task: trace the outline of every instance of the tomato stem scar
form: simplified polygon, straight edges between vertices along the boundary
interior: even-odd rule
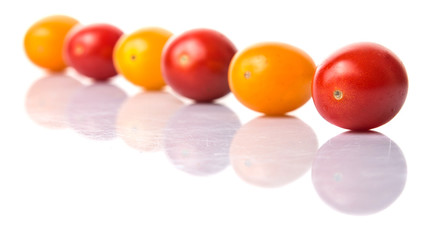
[[[136,58],[136,56],[135,55],[131,55],[131,60],[135,60]]]
[[[77,55],[81,55],[83,54],[85,50],[83,46],[82,45],[79,45],[75,46],[74,50],[74,54]]]
[[[188,55],[184,54],[182,55],[181,55],[180,59],[180,63],[183,65],[187,64],[187,63],[189,59]]]
[[[245,79],[249,79],[251,76],[251,72],[247,71],[244,73],[244,75]]]
[[[341,100],[343,98],[343,94],[342,91],[338,90],[335,90],[333,93],[334,98],[337,100]]]

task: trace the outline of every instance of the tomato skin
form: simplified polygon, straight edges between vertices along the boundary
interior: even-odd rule
[[[405,101],[408,91],[408,79],[406,71],[402,63],[394,53],[382,46],[374,43],[357,43],[345,47],[337,51],[327,59],[317,68],[312,87],[312,95],[314,103],[321,116],[331,123],[340,127],[352,130],[363,131],[378,127],[388,122],[399,112]]]
[[[216,31],[208,29],[195,29],[186,32],[169,40],[164,49],[162,55],[162,61],[161,65],[163,76],[167,84],[174,90],[181,95],[199,102],[209,102],[224,96],[230,92],[228,81],[228,70],[231,59],[236,52],[236,49],[232,42],[222,34]]]
[[[311,84],[316,67],[311,57],[301,50],[293,46],[287,44],[274,42],[267,42],[253,45],[237,53],[231,62],[229,73],[229,82],[231,90],[238,100],[247,107],[255,111],[263,113],[267,115],[282,115],[294,110],[305,104],[311,97]]]
[[[142,87],[147,90],[159,90],[166,85],[161,73],[161,55],[164,46],[173,33],[160,28],[151,27],[141,29],[125,37],[121,37],[116,46],[114,52],[114,63],[117,70],[121,74],[129,81],[135,85]]]
[[[64,47],[64,56],[68,64],[80,73],[86,76],[99,81],[106,80],[118,74],[113,63],[113,50],[116,43],[123,33],[120,29],[108,24],[94,24],[92,25],[84,26],[74,29],[67,37]]]
[[[64,70],[67,65],[63,58],[63,44],[66,36],[71,29],[79,23],[77,20],[68,16],[60,15],[53,15],[41,19],[32,25],[27,31],[24,38],[24,48],[29,60],[39,67],[47,69],[56,72]]]

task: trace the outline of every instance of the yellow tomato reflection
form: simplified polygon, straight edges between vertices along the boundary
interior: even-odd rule
[[[72,77],[61,74],[57,74],[55,75],[49,75],[40,79],[33,84],[28,91],[25,104],[28,115],[34,121],[40,125],[50,128],[64,128],[68,127],[67,111],[67,107],[70,100],[76,92],[78,90],[82,87],[81,83]]]
[[[240,129],[236,134],[232,142],[230,154],[232,165],[235,171],[242,179],[251,184],[263,187],[279,187],[289,183],[299,178],[308,171],[315,156],[318,146],[317,138],[311,127],[306,124],[302,121],[293,117],[259,117],[244,125]]]
[[[118,136],[126,142],[129,146],[142,151],[157,151],[161,149],[164,136],[164,129],[170,116],[182,106],[182,102],[169,93],[160,91],[145,91],[127,100],[122,106],[118,114],[117,125],[117,130]]]

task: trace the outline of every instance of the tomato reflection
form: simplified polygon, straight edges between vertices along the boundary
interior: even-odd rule
[[[405,185],[407,172],[406,162],[403,154],[400,148],[390,139],[384,135],[376,132],[367,132],[363,133],[351,132],[346,132],[333,138],[326,143],[319,149],[312,168],[312,177],[314,186],[319,195],[328,205],[341,212],[354,215],[366,215],[376,213],[390,206],[399,196],[403,190]]]

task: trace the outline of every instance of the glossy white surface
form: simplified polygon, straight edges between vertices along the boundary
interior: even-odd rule
[[[438,1],[416,3],[379,1],[367,6],[357,1],[315,1],[307,2],[283,1],[253,4],[248,2],[183,2],[169,1],[144,3],[143,7],[131,8],[133,1],[111,4],[97,16],[102,3],[89,1],[90,8],[84,9],[86,1],[70,2],[45,0],[21,3],[0,10],[2,36],[1,43],[5,45],[0,62],[2,73],[0,139],[0,239],[300,239],[446,239],[442,219],[446,213],[444,137],[446,133],[443,92],[446,86],[443,75],[446,36],[440,33],[446,18]],[[147,25],[159,25],[177,33],[195,27],[211,27],[226,33],[240,49],[258,41],[274,40],[291,43],[304,49],[319,63],[334,50],[354,41],[376,41],[395,51],[407,68],[410,84],[408,98],[400,113],[389,123],[368,134],[351,134],[326,122],[316,111],[311,101],[285,118],[266,118],[245,108],[230,95],[212,105],[192,104],[167,92],[142,92],[119,76],[107,84],[93,84],[70,70],[66,75],[50,76],[33,66],[24,56],[21,41],[26,28],[39,17],[57,12],[76,16],[84,22],[108,22],[116,24],[128,32]],[[200,11],[192,6],[198,5],[210,11]],[[243,20],[248,15],[257,22]],[[27,5],[20,16],[15,13]]]

